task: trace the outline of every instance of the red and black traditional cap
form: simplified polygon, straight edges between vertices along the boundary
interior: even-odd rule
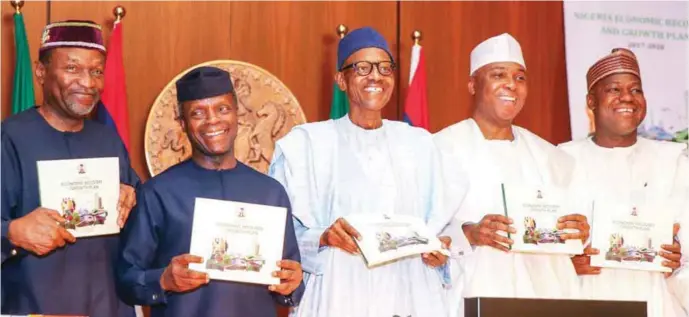
[[[625,73],[633,74],[640,78],[640,70],[636,56],[632,51],[624,48],[614,48],[610,54],[597,61],[594,65],[590,67],[587,73],[587,86],[589,91],[599,80],[611,75]]]
[[[62,47],[72,47],[92,49],[98,50],[105,54],[106,51],[101,30],[101,26],[91,21],[73,20],[50,23],[44,29],[41,41],[41,45],[39,51],[40,54],[47,50]]]

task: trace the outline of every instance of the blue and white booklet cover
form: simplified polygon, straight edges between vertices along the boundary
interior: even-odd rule
[[[441,242],[428,228],[422,219],[412,216],[388,214],[352,214],[345,217],[346,221],[360,234],[361,240],[355,240],[366,262],[368,267],[380,266],[401,258],[439,250],[443,255],[450,256],[449,251],[443,248]]]
[[[118,213],[117,207],[119,196],[120,177],[119,172],[119,159],[115,157],[108,157],[104,158],[93,158],[37,161],[37,167],[41,207],[56,210],[66,221],[62,224],[75,238],[115,234],[119,233],[120,229],[117,223]]]
[[[286,218],[287,212],[286,208],[280,207],[203,198],[196,198],[195,202],[190,254],[202,257],[205,262],[189,264],[189,268],[193,270],[207,273],[211,279],[270,285],[280,284],[280,279],[272,276],[272,272],[280,270],[276,263],[282,259]]]
[[[663,207],[649,204],[618,203],[609,201],[597,200],[594,204],[592,227],[591,246],[599,250],[599,254],[591,257],[591,266],[598,267],[666,272],[671,272],[671,269],[661,265],[664,260],[659,254],[662,244],[673,244],[673,219],[655,211]]]

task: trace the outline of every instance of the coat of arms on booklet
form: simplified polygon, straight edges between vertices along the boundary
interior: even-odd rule
[[[361,239],[355,240],[368,266],[372,267],[381,265],[401,258],[433,251],[438,251],[445,255],[450,256],[449,251],[442,248],[442,243],[427,227],[423,220],[417,217],[401,215],[367,214],[353,214],[345,217],[348,223],[359,232]]]
[[[115,157],[97,158],[37,161],[37,167],[40,197],[42,207],[58,211],[65,220],[64,227],[77,238],[82,237],[106,235],[119,233],[120,229],[117,223],[118,212],[117,207],[119,192],[120,177],[119,172],[119,159]]]
[[[662,213],[658,212],[663,207],[657,207],[655,212],[651,206],[642,205],[636,206],[629,204],[619,204],[603,201],[595,201],[594,208],[591,241],[591,246],[599,250],[599,254],[591,256],[591,266],[599,267],[667,272],[671,272],[671,269],[662,265],[664,258],[660,256],[661,244],[673,244],[673,219],[669,217],[663,217]]]
[[[574,229],[559,230],[557,226],[559,218],[568,214],[581,213],[568,209],[571,205],[568,201],[566,193],[563,189],[548,187],[542,187],[502,184],[502,190],[505,216],[513,220],[513,226],[516,230],[517,234],[507,234],[514,242],[510,249],[515,252],[558,254],[583,254],[583,245],[581,240],[562,240],[562,235],[568,233],[577,233]]]
[[[190,269],[208,273],[211,279],[271,285],[280,283],[280,279],[272,276],[272,272],[280,270],[275,262],[282,260],[287,208],[238,202],[201,198],[196,198],[195,202],[190,253],[204,258],[204,263],[193,263],[188,265]]]

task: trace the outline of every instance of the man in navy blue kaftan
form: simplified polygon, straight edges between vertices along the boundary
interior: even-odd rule
[[[118,226],[123,227],[135,200],[135,189],[139,183],[139,178],[131,167],[126,149],[114,129],[86,119],[98,102],[100,92],[103,88],[103,73],[105,53],[99,25],[86,21],[55,22],[46,27],[36,69],[36,76],[43,91],[44,103],[7,118],[1,125],[2,149],[1,177],[2,181],[2,309],[2,314],[23,315],[31,314],[118,317],[135,316],[134,308],[120,301],[116,293],[114,270],[120,235],[110,235],[77,239],[60,225],[65,221],[56,210],[41,208],[37,172],[37,161],[88,158],[119,157],[120,191],[118,206]]]
[[[295,306],[300,299],[303,291],[300,257],[292,221],[290,202],[285,190],[278,182],[238,161],[233,151],[237,130],[237,103],[229,73],[214,67],[197,67],[186,74],[176,83],[180,122],[192,144],[192,158],[171,167],[142,185],[138,193],[138,203],[132,218],[122,234],[123,240],[117,271],[119,290],[123,299],[131,304],[150,305],[152,317],[164,316],[245,317],[276,317],[275,303],[286,306]],[[188,263],[202,263],[202,258],[189,254],[194,213],[194,205],[196,197],[284,207],[288,210],[284,239],[283,260],[279,262],[280,271],[275,273],[282,284],[271,286],[210,280],[206,273],[190,270]]]

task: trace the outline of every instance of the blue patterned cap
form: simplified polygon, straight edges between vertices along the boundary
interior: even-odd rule
[[[363,27],[352,31],[339,41],[338,48],[338,63],[337,67],[339,71],[344,65],[345,60],[350,56],[359,50],[366,48],[378,48],[384,50],[390,57],[391,61],[394,61],[387,42],[380,33],[370,27]]]

